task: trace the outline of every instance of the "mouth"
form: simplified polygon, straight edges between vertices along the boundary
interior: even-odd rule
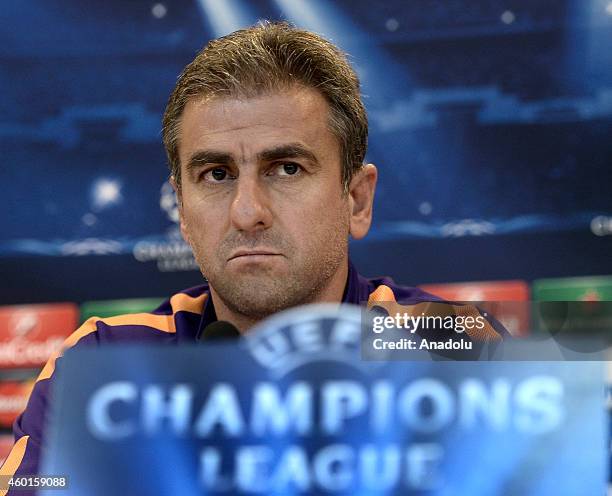
[[[228,262],[233,260],[240,259],[250,259],[254,260],[259,259],[264,259],[267,257],[283,256],[279,253],[267,250],[255,249],[257,250],[239,250],[234,253],[228,258]]]

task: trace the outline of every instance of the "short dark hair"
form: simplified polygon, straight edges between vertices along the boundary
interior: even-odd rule
[[[317,34],[297,28],[286,22],[265,22],[234,32],[226,36],[210,41],[183,70],[169,99],[163,118],[163,140],[171,172],[180,187],[181,181],[180,161],[178,151],[181,116],[188,101],[197,97],[221,97],[225,96],[252,97],[300,85],[318,90],[325,97],[330,109],[329,124],[330,130],[339,140],[342,163],[342,181],[346,192],[353,175],[363,164],[367,146],[368,125],[366,113],[361,99],[359,79],[349,63],[345,54],[334,45]]]

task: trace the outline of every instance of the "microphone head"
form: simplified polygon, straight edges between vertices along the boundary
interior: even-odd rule
[[[232,323],[225,321],[217,321],[210,324],[204,328],[198,339],[198,342],[205,341],[227,341],[237,339],[241,336],[239,331]]]

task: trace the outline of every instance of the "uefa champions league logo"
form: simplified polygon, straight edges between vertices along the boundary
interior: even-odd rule
[[[360,309],[356,306],[344,305],[319,304],[296,308],[281,313],[265,321],[265,323],[254,328],[246,335],[245,344],[255,361],[278,378],[302,366],[313,365],[321,361],[342,363],[360,369],[372,365],[356,359],[359,355],[362,332],[362,317]]]
[[[176,195],[170,183],[166,181],[161,185],[159,205],[161,209],[172,223],[163,235],[151,238],[142,239],[135,244],[132,251],[134,258],[139,262],[155,262],[159,271],[164,272],[195,271],[199,269],[189,245],[182,239],[179,228],[179,213]]]
[[[173,188],[169,181],[165,181],[162,185],[160,192],[160,202],[159,202],[161,210],[165,212],[168,219],[174,223],[178,224],[179,220],[179,214],[177,198]]]

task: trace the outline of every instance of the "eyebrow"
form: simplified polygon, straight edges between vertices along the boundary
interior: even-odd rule
[[[214,164],[227,165],[233,162],[233,159],[230,154],[223,152],[211,150],[200,150],[191,155],[186,165],[186,170],[189,172],[201,166],[208,164]]]
[[[260,152],[257,156],[260,161],[272,161],[287,158],[302,158],[312,162],[313,165],[319,165],[319,162],[313,152],[302,145],[298,143],[289,143],[291,144],[282,145]]]
[[[299,143],[290,143],[263,150],[256,155],[259,161],[269,162],[286,158],[302,158],[308,160],[315,166],[319,166],[319,162],[314,153]],[[189,172],[201,166],[208,164],[229,165],[236,162],[230,153],[212,150],[200,150],[191,155],[186,165],[187,172]]]

